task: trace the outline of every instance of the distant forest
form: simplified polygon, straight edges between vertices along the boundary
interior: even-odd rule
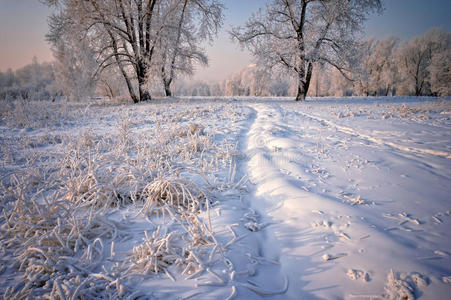
[[[308,96],[314,97],[331,96],[398,96],[405,95],[428,96],[451,96],[451,33],[438,29],[433,29],[413,39],[404,41],[392,36],[382,40],[370,39],[361,41],[346,59],[346,67],[341,72],[327,64],[315,63]],[[67,65],[55,62],[39,63],[35,57],[32,63],[14,71],[10,69],[0,72],[0,99],[54,100],[59,98],[80,100],[92,97],[127,98],[128,93],[126,84],[118,72],[109,71],[96,78],[89,76],[85,66],[80,67],[72,66],[69,70]],[[173,96],[296,96],[297,79],[283,72],[271,71],[255,63],[219,82],[192,81],[187,76],[174,79]],[[154,74],[147,87],[156,96],[165,96],[161,77]]]

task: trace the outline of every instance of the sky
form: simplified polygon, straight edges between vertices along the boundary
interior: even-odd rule
[[[45,35],[47,31],[47,17],[52,11],[37,0],[0,0],[0,71],[4,71],[9,68],[17,69],[31,62],[34,55],[40,62],[53,60],[50,47],[45,40]],[[384,38],[390,35],[394,35],[404,39],[410,39],[425,32],[432,27],[441,27],[447,31],[451,31],[451,0],[384,0],[386,11],[381,15],[371,15],[365,25],[364,36],[378,38]],[[253,12],[264,6],[267,0],[223,0],[226,7],[224,25],[217,38],[212,45],[205,45],[209,61],[209,68],[203,68],[199,67],[192,80],[218,81],[224,79],[229,75],[238,71],[252,63],[252,57],[247,51],[231,41],[228,32],[232,26],[243,25]]]

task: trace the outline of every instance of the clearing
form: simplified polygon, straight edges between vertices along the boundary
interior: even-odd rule
[[[90,103],[2,102],[0,128],[0,293],[6,298],[45,298],[74,299],[85,297],[144,299],[400,299],[445,299],[451,292],[451,100],[413,98],[339,98],[311,99],[302,104],[283,98],[186,98],[131,105],[111,105],[99,101]]]

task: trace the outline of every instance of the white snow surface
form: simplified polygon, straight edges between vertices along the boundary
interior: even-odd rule
[[[26,126],[13,121],[11,115],[4,114],[0,123],[1,163],[0,168],[2,213],[6,214],[15,199],[10,192],[14,175],[22,174],[31,167],[38,173],[46,166],[57,164],[77,141],[81,144],[87,136],[94,141],[87,153],[102,139],[113,140],[121,137],[120,118],[127,114],[127,138],[131,141],[126,155],[134,163],[141,158],[138,147],[166,147],[160,159],[177,166],[177,177],[194,182],[208,195],[210,209],[199,212],[199,218],[207,224],[210,218],[214,241],[194,248],[202,267],[197,274],[183,273],[183,268],[171,265],[164,272],[144,274],[128,273],[133,264],[125,262],[133,248],[143,243],[146,231],[150,237],[159,225],[163,234],[182,231],[176,219],[142,214],[143,205],[136,202],[109,208],[88,210],[122,226],[117,236],[101,237],[103,254],[97,265],[83,274],[88,279],[104,275],[123,283],[115,296],[147,299],[446,299],[451,293],[451,99],[411,98],[314,98],[301,103],[285,98],[189,98],[165,100],[130,106],[90,106],[71,117],[49,117],[50,121],[28,121]],[[26,284],[24,269],[18,268],[14,261],[21,246],[14,246],[6,232],[7,223],[4,217],[1,221],[0,294],[16,295]],[[200,124],[202,135],[196,136],[207,150],[196,149],[194,153],[166,158],[165,153],[189,153],[190,139],[182,134],[179,140],[157,136],[157,132],[179,132],[192,124]],[[31,284],[29,297],[44,298],[66,283],[59,279],[47,289]],[[50,166],[45,176],[41,174],[26,177],[40,187],[54,175]],[[33,199],[56,188],[48,186],[48,191],[30,189],[28,198]],[[107,159],[114,149],[97,147]],[[119,170],[129,163],[126,157],[123,163],[110,166]],[[75,294],[67,281],[67,297]],[[142,177],[150,182],[159,176]],[[113,264],[117,260],[126,265]]]

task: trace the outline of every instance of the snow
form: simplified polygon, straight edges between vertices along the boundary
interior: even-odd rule
[[[18,122],[16,112],[3,115],[0,125],[1,157],[0,174],[2,203],[0,292],[6,295],[22,295],[30,290],[35,297],[65,293],[68,298],[78,291],[91,295],[177,299],[344,299],[445,299],[451,292],[451,205],[449,196],[451,191],[451,99],[413,98],[321,98],[299,103],[287,98],[183,98],[126,106],[68,104],[63,110],[55,104],[45,104],[24,122]],[[46,249],[42,244],[26,244],[36,240],[29,238],[23,246],[14,242],[23,236],[19,229],[15,238],[6,219],[20,195],[20,189],[27,201],[43,205],[42,194],[50,198],[59,190],[70,191],[75,215],[87,220],[92,213],[107,232],[98,239],[89,237],[72,259],[87,270],[73,277],[74,271],[55,270],[48,276],[49,286],[26,285],[28,275],[37,275],[25,267],[18,269],[19,252],[37,248]],[[156,192],[166,184],[174,189],[170,192],[175,196],[177,187],[195,195],[190,201],[200,201],[195,209],[152,206],[151,198],[170,199]],[[146,272],[146,256],[161,250],[169,265],[156,272]],[[62,162],[84,163],[73,174],[61,167]],[[88,194],[91,206],[75,192]],[[104,206],[105,201],[119,201],[119,206]],[[70,261],[62,254],[55,264]],[[29,267],[40,255],[32,254]],[[54,226],[66,227],[63,219]],[[78,189],[68,189],[69,183],[77,185]]]
[[[348,297],[352,295],[380,295],[387,275],[391,269],[407,274],[418,272],[432,278],[431,287],[414,287],[427,298],[442,298],[450,289],[439,280],[450,272],[449,252],[450,242],[445,223],[449,222],[450,137],[449,119],[433,113],[428,122],[401,118],[381,119],[376,116],[397,107],[391,103],[381,109],[379,104],[337,102],[324,100],[302,106],[294,104],[261,103],[254,105],[256,118],[249,132],[249,171],[256,185],[257,208],[274,223],[268,229],[278,242],[282,268],[290,275],[290,282],[303,282],[286,292],[290,299],[302,294],[305,299],[317,297],[328,299]],[[357,111],[363,107],[368,113],[354,113],[348,118],[333,117],[333,112]],[[402,128],[402,134],[396,139],[386,136],[396,134]],[[436,256],[437,251],[445,251],[445,256]],[[353,282],[358,275],[366,280]],[[368,116],[378,119],[375,125]],[[429,105],[417,102],[409,105]]]

